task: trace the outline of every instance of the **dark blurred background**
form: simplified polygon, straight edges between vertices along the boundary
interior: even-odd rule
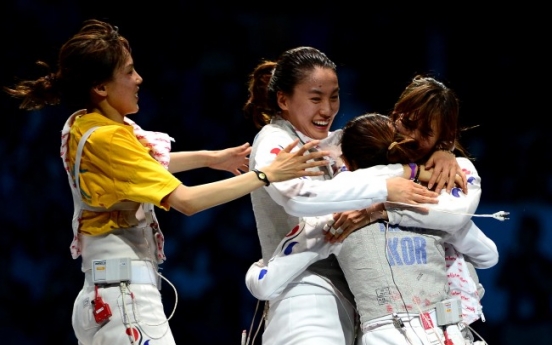
[[[235,1],[157,1],[153,2],[48,0],[7,0],[0,3],[1,57],[0,84],[12,86],[17,78],[34,78],[45,74],[33,64],[40,58],[54,66],[60,45],[79,29],[84,19],[95,18],[112,22],[130,41],[137,71],[145,78],[140,90],[140,112],[132,118],[145,129],[167,132],[175,139],[173,150],[220,149],[252,141],[256,130],[244,117],[241,108],[247,97],[247,75],[261,59],[274,59],[284,50],[304,44],[319,48],[338,64],[342,105],[333,127],[338,128],[352,117],[368,111],[388,112],[404,87],[416,73],[431,73],[456,91],[461,101],[461,126],[479,126],[462,134],[462,141],[474,157],[484,188],[478,214],[510,211],[510,220],[502,222],[485,216],[473,219],[499,247],[500,261],[495,267],[478,272],[486,291],[483,302],[486,321],[471,325],[490,344],[549,343],[551,338],[552,242],[552,177],[549,166],[552,139],[548,124],[550,93],[550,27],[546,9],[519,2],[494,6],[457,3],[426,5],[419,2],[351,3],[344,1],[250,3]],[[17,102],[4,95],[0,97],[0,109],[4,125],[0,127],[0,215],[2,222],[1,259],[5,270],[0,280],[0,333],[5,344],[77,344],[71,328],[72,304],[83,282],[80,263],[70,258],[72,204],[67,179],[59,157],[60,131],[69,113],[61,107],[32,112],[19,111]],[[245,288],[244,275],[250,264],[261,256],[249,196],[245,197],[190,217],[174,212],[157,211],[166,237],[167,260],[162,273],[177,287],[178,305],[170,322],[178,344],[239,344],[242,330],[249,330],[257,304]],[[177,175],[185,184],[194,185],[231,177],[230,173],[201,169]],[[175,294],[168,284],[164,284],[163,293],[167,316],[174,310]]]

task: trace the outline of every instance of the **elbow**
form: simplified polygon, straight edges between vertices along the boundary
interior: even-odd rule
[[[197,201],[193,194],[188,191],[184,185],[179,185],[168,197],[168,202],[170,207],[188,216],[191,216],[203,210],[199,205]]]
[[[498,263],[499,259],[499,257],[498,252],[491,262],[491,265],[488,267],[492,267],[494,266]]]
[[[258,266],[255,262],[249,269],[246,274],[245,280],[245,284],[247,288],[251,295],[259,300],[265,301],[270,299],[270,292],[269,294],[266,284],[263,284],[263,279],[267,271],[267,270],[262,263],[263,267]]]
[[[182,200],[177,203],[171,205],[174,209],[187,216],[191,216],[201,211],[201,209],[197,209],[199,208],[193,206],[192,203]]]
[[[469,260],[473,265],[475,268],[480,269],[486,269],[494,267],[498,262],[499,260],[499,256],[498,251],[491,251],[485,255],[475,258],[469,258]]]
[[[263,301],[267,301],[271,299],[271,294],[269,294],[260,290],[252,289],[253,288],[248,288],[253,297],[257,298],[259,300]]]
[[[449,229],[451,233],[454,233],[463,231],[467,225],[466,224],[471,221],[471,213],[470,215],[466,214],[458,214],[451,217],[447,217],[451,223],[452,224],[454,224]]]
[[[493,241],[492,243],[492,250],[494,254],[494,258],[495,258],[494,264],[493,266],[497,264],[499,260],[499,253],[495,243]]]
[[[301,207],[299,207],[298,203],[291,201],[290,201],[283,206],[286,213],[293,216],[298,217],[302,216],[301,209]]]
[[[490,268],[496,265],[499,261],[499,254],[497,248],[495,247],[493,252],[491,253],[494,255],[491,255],[488,261],[488,267],[486,268]]]
[[[250,283],[250,282],[246,280],[246,286],[252,296],[262,301],[267,301],[274,297],[273,296],[274,294],[267,291],[269,289],[263,288],[262,284]]]
[[[489,241],[488,245],[489,255],[488,253],[488,258],[486,261],[486,267],[483,268],[489,268],[493,267],[498,263],[499,259],[499,253],[495,243],[493,241]]]
[[[485,258],[482,260],[470,260],[474,267],[478,269],[486,269],[494,267],[498,262],[498,255],[494,256]]]
[[[473,215],[469,214],[455,214],[457,215],[450,216],[448,220],[452,226],[451,225],[452,232],[463,230],[467,223],[471,221]]]
[[[187,216],[191,216],[199,212],[195,211],[182,211],[180,212]]]
[[[185,198],[179,198],[175,200],[170,204],[172,208],[173,208],[179,212],[184,214],[188,216],[192,216],[202,210],[197,207],[196,207],[194,202]]]
[[[195,215],[195,214],[200,212],[202,210],[192,207],[189,206],[191,205],[184,205],[184,207],[179,210],[179,211],[187,216],[190,216]]]

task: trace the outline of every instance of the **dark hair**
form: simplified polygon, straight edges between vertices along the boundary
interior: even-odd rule
[[[81,109],[88,108],[90,101],[89,93],[91,88],[103,82],[111,80],[116,69],[123,65],[131,51],[128,41],[118,33],[118,28],[102,21],[91,19],[84,22],[79,32],[73,36],[61,47],[58,58],[58,70],[50,73],[50,67],[44,62],[38,60],[37,64],[47,69],[47,75],[34,80],[26,80],[18,82],[14,88],[4,87],[5,91],[14,97],[22,99],[20,109],[31,110],[40,109],[47,105],[55,105],[64,102],[71,108]]]
[[[460,144],[458,140],[459,136],[458,119],[459,113],[459,101],[454,91],[448,88],[441,82],[429,76],[416,75],[400,96],[398,100],[395,104],[390,116],[393,121],[402,118],[401,122],[404,127],[410,130],[418,129],[423,137],[427,137],[433,134],[432,124],[436,125],[439,131],[435,149],[449,150],[451,151],[456,150],[466,157],[466,151]]]
[[[352,171],[353,170],[379,165],[386,165],[390,163],[405,163],[411,161],[411,157],[415,157],[418,146],[413,139],[405,137],[394,129],[393,123],[388,116],[383,115],[376,113],[368,113],[356,117],[348,121],[343,128],[341,139],[341,145],[342,157],[347,163]]]
[[[280,110],[277,101],[277,92],[279,91],[292,96],[295,87],[299,83],[313,70],[317,67],[333,69],[336,73],[336,65],[322,52],[315,48],[303,46],[291,49],[286,51],[278,58],[276,62],[270,61],[264,61],[257,65],[249,77],[248,86],[249,96],[243,108],[246,117],[252,119],[256,127],[259,128],[269,123],[271,117],[275,116]]]

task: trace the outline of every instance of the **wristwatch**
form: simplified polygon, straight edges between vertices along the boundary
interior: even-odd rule
[[[254,171],[256,173],[257,177],[260,181],[264,182],[266,186],[269,186],[270,184],[270,180],[269,182],[268,178],[265,173],[259,170],[255,169],[251,170]]]

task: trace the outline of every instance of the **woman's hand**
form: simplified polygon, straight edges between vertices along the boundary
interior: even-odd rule
[[[239,146],[213,152],[213,160],[207,167],[218,170],[223,170],[231,172],[235,175],[239,175],[243,172],[249,171],[249,160],[248,156],[251,151],[251,147],[249,143],[244,144]]]
[[[418,184],[411,180],[401,177],[393,177],[387,179],[386,182],[388,195],[387,196],[387,201],[396,203],[413,205],[424,204],[438,204],[438,194],[435,192],[428,189],[424,186]],[[427,208],[419,207],[421,211],[427,211]]]
[[[433,169],[431,177],[428,182],[428,188],[432,189],[436,182],[435,192],[439,193],[446,186],[447,193],[450,193],[455,184],[456,179],[458,174],[460,176],[462,181],[459,186],[467,195],[467,181],[465,173],[461,169],[453,153],[447,151],[439,150],[434,152],[425,164],[425,169]]]
[[[419,181],[424,183],[427,184],[428,182],[434,174],[434,169],[428,169],[423,165],[419,165],[418,168],[420,171],[418,178]],[[452,186],[456,186],[460,188],[462,188],[462,186],[465,182],[465,177],[459,174],[456,174],[454,178],[454,183],[451,187],[452,190]]]
[[[327,151],[320,151],[305,153],[319,143],[319,140],[314,140],[304,145],[293,153],[291,153],[292,149],[298,144],[299,139],[296,140],[279,152],[274,161],[268,166],[260,169],[266,174],[270,182],[278,182],[305,176],[319,176],[324,174],[324,172],[320,170],[305,170],[307,169],[315,167],[328,165],[328,161],[322,158],[330,153]]]
[[[325,236],[325,240],[332,243],[341,242],[353,232],[372,223],[382,219],[387,220],[387,213],[383,203],[376,203],[365,209],[352,211],[348,211],[334,214],[333,223],[328,224]]]

